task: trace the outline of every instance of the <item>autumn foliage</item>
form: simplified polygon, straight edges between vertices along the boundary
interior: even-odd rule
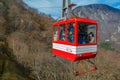
[[[103,49],[99,49],[97,58],[96,59],[96,65],[98,66],[98,70],[96,72],[88,73],[87,74],[76,77],[71,73],[71,71],[58,61],[54,58],[52,56],[51,46],[52,32],[52,22],[54,22],[54,19],[51,17],[43,13],[38,13],[38,11],[37,10],[27,6],[27,5],[22,2],[22,0],[0,0],[0,35],[2,35],[6,36],[7,40],[8,46],[12,51],[12,56],[13,54],[14,58],[18,63],[19,64],[25,67],[25,73],[26,75],[34,80],[118,80],[120,79],[119,74],[120,74],[119,59],[117,55],[113,53],[117,53],[118,52],[107,51]],[[87,69],[88,66],[86,62],[82,61],[84,62],[81,61],[82,64],[81,64],[76,67],[80,70],[83,69]],[[74,63],[66,60],[65,59],[61,59],[64,63],[72,68]]]

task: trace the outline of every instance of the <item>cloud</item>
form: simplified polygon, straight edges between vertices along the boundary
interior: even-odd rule
[[[37,9],[39,12],[43,12],[47,14],[49,14],[53,17],[55,18],[60,16],[61,15],[62,1],[63,0],[23,0],[25,3],[32,7]],[[77,4],[77,6],[81,6],[79,5],[83,6],[81,5],[95,4],[95,3],[100,4],[106,4],[116,8],[120,8],[120,1],[118,0],[71,0],[71,2]]]

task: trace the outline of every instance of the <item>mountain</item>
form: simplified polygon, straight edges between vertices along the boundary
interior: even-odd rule
[[[119,77],[120,71],[120,61],[119,54],[116,52],[103,49],[98,49],[98,53],[99,53],[95,59],[98,70],[94,72],[89,72],[91,73],[81,75],[77,77],[74,76],[72,71],[76,68],[81,71],[86,70],[92,66],[88,66],[88,62],[83,61],[79,61],[82,63],[76,66],[75,62],[71,62],[61,58],[57,57],[57,59],[51,56],[52,54],[51,48],[52,24],[54,21],[52,17],[43,13],[38,13],[37,10],[32,8],[28,6],[20,0],[0,0],[0,64],[0,80],[81,80],[87,80],[85,79],[94,80],[120,80],[120,75]],[[97,19],[100,19],[97,17],[96,15]]]
[[[118,48],[119,45],[120,47],[120,35],[119,37],[120,33],[120,10],[104,4],[90,4],[92,5],[80,6],[76,7],[73,11],[77,16],[82,17],[83,17],[96,20],[98,21],[99,31],[99,42],[101,43],[106,41],[110,41],[110,42],[113,46]]]

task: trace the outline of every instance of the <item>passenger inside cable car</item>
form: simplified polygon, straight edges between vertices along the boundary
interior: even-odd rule
[[[60,28],[60,40],[66,41],[65,40],[65,25],[61,25]]]
[[[93,32],[90,32],[89,35],[89,43],[94,43],[94,39],[95,40]]]
[[[58,27],[54,27],[54,41],[57,41],[58,39]]]
[[[96,41],[95,42],[96,37],[95,39],[96,35],[96,25],[91,24],[81,23],[79,21],[79,24],[78,29],[79,27],[78,32],[78,43],[81,44],[95,43]]]
[[[86,40],[87,34],[85,27],[86,28],[85,26],[81,26],[80,24],[79,29],[78,35],[80,35],[78,37],[79,41],[78,39],[79,44],[86,44],[87,42],[87,38]]]
[[[75,23],[69,23],[68,28],[68,41],[72,43],[74,43],[74,27]]]

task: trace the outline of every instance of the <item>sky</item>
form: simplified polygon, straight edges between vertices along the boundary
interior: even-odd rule
[[[62,2],[62,0],[23,0],[23,2],[24,2],[29,6],[37,9],[39,11],[37,12],[42,12],[46,14],[50,15],[54,18],[56,19],[61,16]],[[120,9],[120,0],[71,0],[71,3],[74,3],[78,5],[75,7],[79,6],[91,4],[106,4],[115,8],[116,8]]]

